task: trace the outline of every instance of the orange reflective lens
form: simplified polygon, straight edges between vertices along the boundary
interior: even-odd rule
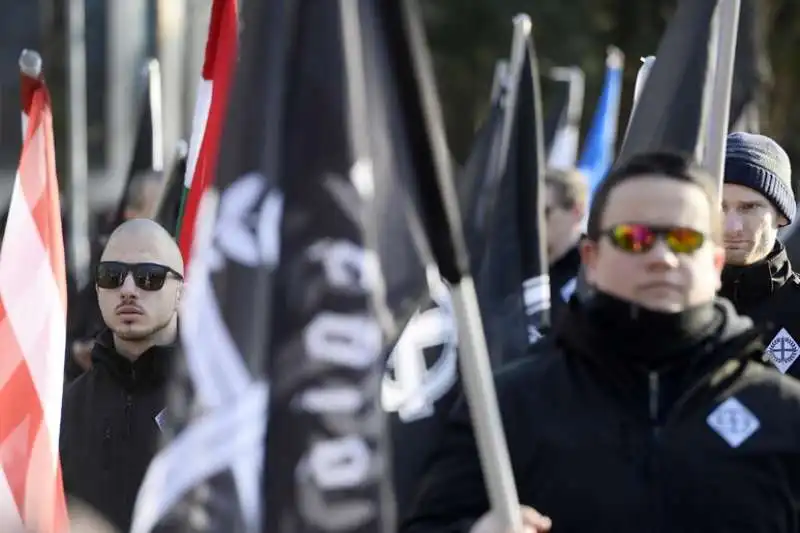
[[[691,254],[700,248],[705,241],[705,235],[695,229],[683,227],[660,227],[641,224],[620,224],[608,229],[605,233],[610,239],[613,245],[626,252],[636,254],[645,253],[652,249],[658,239],[662,239],[672,252],[682,254]]]

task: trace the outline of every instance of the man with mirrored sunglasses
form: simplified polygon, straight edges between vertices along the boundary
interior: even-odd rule
[[[100,310],[107,329],[99,335],[92,350],[92,368],[73,382],[66,391],[62,411],[60,451],[65,489],[70,498],[76,498],[92,506],[121,531],[128,531],[136,496],[147,467],[156,451],[165,414],[165,395],[177,341],[178,319],[177,312],[183,286],[183,265],[181,255],[170,234],[155,222],[145,219],[133,219],[122,224],[111,235],[95,272],[95,282]]]
[[[760,360],[764,349],[751,320],[738,315],[729,301],[715,298],[725,260],[718,187],[714,179],[683,156],[665,153],[636,155],[613,171],[599,188],[590,209],[587,236],[580,246],[588,293],[572,300],[556,331],[552,353],[515,362],[497,374],[497,393],[524,521],[530,531],[609,531],[796,532],[800,518],[800,383]],[[403,533],[443,532],[504,533],[490,509],[467,407],[462,398],[448,420],[440,446],[428,468],[412,512],[400,528]]]
[[[796,214],[796,203],[791,184],[791,165],[787,154],[776,142],[765,136],[738,132],[728,135],[726,148],[725,173],[722,196],[725,225],[726,265],[722,275],[721,295],[731,300],[739,312],[748,316],[763,329],[768,359],[782,372],[800,378],[800,298],[800,278],[794,273],[784,245],[778,240],[779,229],[793,222]]]

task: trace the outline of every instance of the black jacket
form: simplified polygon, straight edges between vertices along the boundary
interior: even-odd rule
[[[552,323],[556,324],[560,313],[562,312],[573,293],[576,287],[578,274],[580,267],[580,254],[576,245],[550,266],[549,270],[551,297],[551,315]]]
[[[767,350],[767,358],[782,372],[800,378],[800,335],[800,277],[793,271],[782,243],[777,243],[770,255],[763,261],[745,267],[727,266],[723,271],[720,295],[732,301],[739,313],[750,317],[762,331]]]
[[[556,352],[517,361],[499,373],[496,381],[499,402],[520,500],[552,518],[553,533],[597,531],[620,533],[633,532],[800,532],[800,384],[752,358],[760,353],[760,345],[748,321],[737,316],[728,301],[717,303],[715,329],[698,343],[674,353],[673,364],[659,371],[646,371],[636,359],[635,347],[623,346],[619,353],[603,342],[603,331],[590,324],[576,298],[568,308],[570,330],[557,332]],[[421,485],[415,508],[400,528],[403,533],[466,531],[489,508],[468,413],[463,400],[453,411],[440,446]],[[730,444],[710,426],[715,425],[732,438],[739,434],[741,442]]]
[[[144,353],[133,363],[116,353],[110,333],[105,331],[99,338],[92,353],[93,368],[75,380],[67,390],[63,401],[60,450],[65,489],[69,498],[77,498],[91,505],[121,531],[128,531],[137,493],[146,470],[158,447],[160,436],[158,421],[165,406],[165,391],[173,356],[174,346],[154,347]]]

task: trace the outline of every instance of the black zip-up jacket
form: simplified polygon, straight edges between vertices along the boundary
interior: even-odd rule
[[[560,258],[549,267],[551,298],[551,315],[553,324],[557,323],[559,314],[566,306],[576,287],[578,274],[580,269],[580,255],[577,245],[568,251]]]
[[[647,332],[631,332],[632,341],[641,346],[609,343],[602,329],[614,326],[590,321],[575,297],[567,310],[569,331],[558,331],[555,352],[517,361],[499,373],[495,382],[520,502],[553,518],[553,533],[598,531],[619,533],[666,532],[696,533],[763,532],[800,532],[800,384],[757,360],[762,348],[749,320],[739,317],[727,300],[717,302],[714,330],[686,348],[675,349],[671,366],[649,372],[637,359],[637,348],[646,348]],[[467,408],[462,400],[449,419],[442,442],[422,481],[414,510],[401,526],[402,533],[467,531],[489,508]]]
[[[98,338],[92,353],[93,368],[75,380],[67,390],[63,400],[60,448],[64,483],[68,498],[77,498],[92,506],[121,531],[128,531],[138,490],[146,470],[158,447],[160,436],[158,421],[165,406],[165,393],[174,350],[173,346],[154,347],[145,352],[134,363],[115,352],[110,332],[103,332]]]
[[[734,266],[726,266],[723,272],[720,295],[732,301],[738,312],[751,318],[762,331],[765,343],[767,347],[766,356],[780,371],[796,378],[800,378],[800,332],[800,278],[793,270],[783,245],[778,242],[765,260],[744,267]]]

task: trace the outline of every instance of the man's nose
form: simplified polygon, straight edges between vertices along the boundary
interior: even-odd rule
[[[137,294],[138,289],[135,284],[132,273],[128,273],[125,277],[121,286],[120,287],[120,291],[121,295],[127,295],[129,296]]]
[[[646,255],[649,267],[662,269],[669,268],[674,268],[678,266],[679,262],[677,254],[669,248],[663,239],[658,239],[651,250]]]
[[[743,230],[743,222],[741,216],[737,213],[733,211],[725,214],[725,233],[737,233]]]

